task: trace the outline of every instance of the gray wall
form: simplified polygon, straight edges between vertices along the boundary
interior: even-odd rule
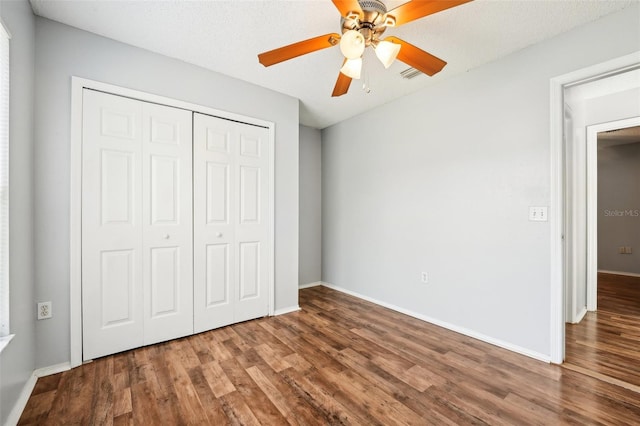
[[[323,280],[330,283],[536,355],[550,357],[550,231],[548,222],[528,222],[528,206],[549,206],[550,188],[550,89],[550,78],[640,50],[640,11],[637,4],[625,10],[523,50],[324,130],[322,135]],[[429,272],[429,285],[420,282],[420,271]]]
[[[12,37],[10,44],[11,65],[10,110],[10,287],[10,332],[16,335],[0,356],[0,424],[4,424],[28,379],[34,370],[36,349],[35,330],[35,318],[33,262],[34,255],[33,232],[33,163],[34,91],[34,59],[35,19],[27,0],[0,2],[0,14]]]
[[[299,277],[298,281],[300,285],[313,283],[321,281],[321,249],[322,245],[321,208],[322,204],[321,189],[321,131],[304,126],[300,126],[300,191],[299,200],[300,204],[299,245]]]
[[[598,269],[602,270],[640,274],[640,143],[605,147],[598,150]],[[633,247],[633,254],[619,254],[619,246]]]
[[[69,361],[69,233],[70,103],[71,75],[87,78],[275,122],[276,126],[275,157],[275,238],[276,310],[297,308],[298,268],[298,103],[297,99],[163,56],[41,18],[36,19],[36,110],[37,124],[35,134],[35,190],[36,296],[38,300],[52,300],[54,318],[37,323],[37,339],[40,349],[36,358],[36,367],[48,366]]]

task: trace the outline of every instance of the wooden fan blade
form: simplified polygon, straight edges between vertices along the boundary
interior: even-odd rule
[[[361,16],[362,16],[362,10],[357,0],[331,0],[339,11],[342,17],[347,17],[350,12],[354,12]]]
[[[442,70],[447,63],[444,61],[426,52],[421,49],[394,36],[385,37],[385,41],[389,41],[395,43],[400,44],[401,46],[397,59],[428,75],[432,76]]]
[[[332,97],[337,97],[347,93],[352,80],[353,79],[349,77],[340,72],[333,91]]]
[[[262,53],[258,55],[259,62],[266,67],[309,53],[334,46],[340,42],[340,35],[336,33],[331,33],[306,40],[289,45],[266,52]]]
[[[413,0],[393,9],[386,14],[395,17],[395,27],[429,15],[469,2],[474,0]]]

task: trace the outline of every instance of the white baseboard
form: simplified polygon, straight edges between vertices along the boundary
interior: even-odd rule
[[[439,320],[387,303],[329,283],[323,282],[322,285],[367,301],[421,320],[441,327],[473,338],[529,357],[543,362],[550,363],[551,359],[549,355],[544,354],[534,351],[482,334],[475,331]]]
[[[323,285],[323,283],[322,281],[312,282],[314,283],[301,284],[299,285],[299,289],[303,289]]]
[[[24,385],[19,397],[9,415],[5,424],[7,426],[12,426],[17,424],[25,408],[37,382],[38,378],[47,376],[70,370],[70,363],[67,362],[34,370],[32,374]]]
[[[572,324],[576,324],[580,323],[588,311],[586,307],[586,306],[581,308],[580,312],[578,312],[576,316],[572,322]]]
[[[629,276],[632,277],[640,277],[640,274],[638,273],[625,272],[617,271],[601,270],[596,271],[599,273],[603,273],[615,275]]]
[[[6,348],[9,343],[15,336],[14,334],[9,334],[11,335],[7,335],[0,337],[0,353]]]
[[[69,362],[65,362],[67,363],[63,363],[37,369],[34,371],[34,375],[38,378],[47,376],[51,375],[70,370],[71,366]]]
[[[35,387],[37,381],[37,377],[34,371],[25,384],[18,398],[6,421],[5,426],[16,426],[20,418]]]
[[[274,316],[282,315],[294,312],[301,310],[301,308],[300,307],[296,305],[296,306],[280,309],[274,311]]]

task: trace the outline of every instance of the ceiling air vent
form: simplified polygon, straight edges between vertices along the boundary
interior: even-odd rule
[[[401,77],[407,79],[411,79],[418,76],[423,74],[422,72],[412,67],[411,67],[400,72]]]

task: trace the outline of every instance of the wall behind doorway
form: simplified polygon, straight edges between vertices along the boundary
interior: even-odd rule
[[[598,152],[598,270],[628,273],[640,275],[640,142],[630,144],[599,147]],[[632,254],[619,254],[619,247],[632,247]]]

